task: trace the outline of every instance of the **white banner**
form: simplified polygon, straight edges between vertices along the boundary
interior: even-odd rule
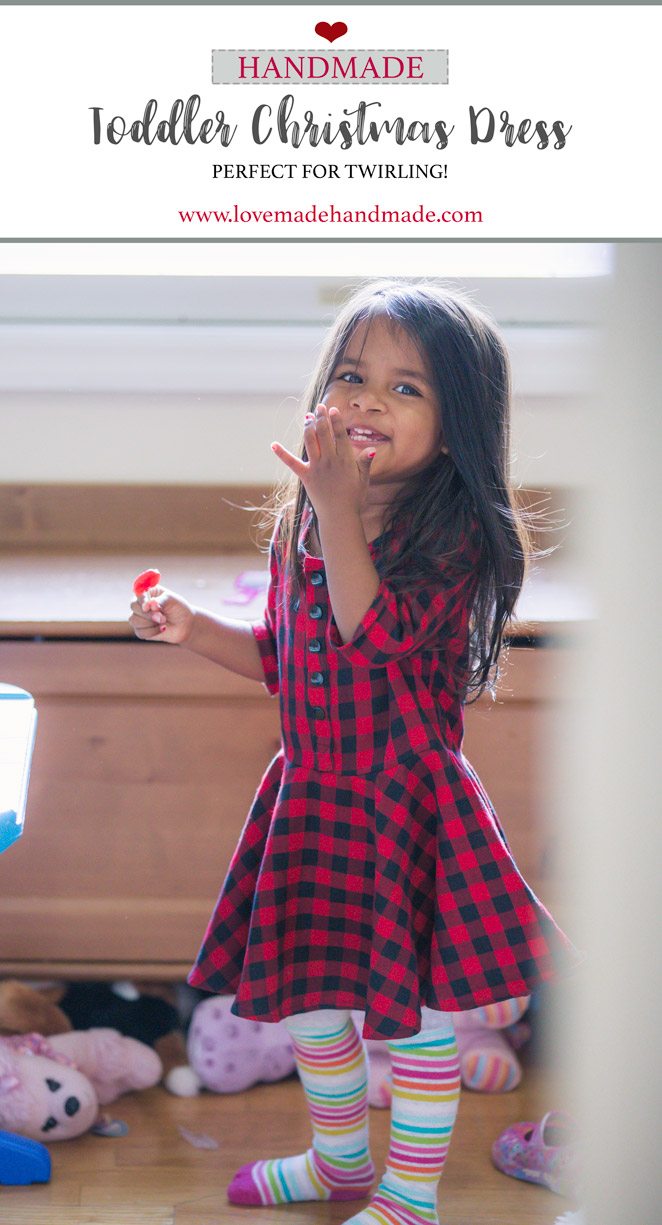
[[[313,6],[26,6],[0,9],[3,191],[0,201],[0,237],[11,238],[338,239],[616,238],[660,236],[661,227],[654,132],[660,15],[658,6],[346,6],[331,24]]]

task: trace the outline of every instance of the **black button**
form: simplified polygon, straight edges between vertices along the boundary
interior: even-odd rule
[[[323,608],[318,604],[312,604],[309,610],[309,614],[311,618],[317,620],[321,618],[323,614]]]
[[[316,586],[321,585],[324,581],[324,576],[322,572],[317,571],[312,574],[311,579],[312,585]]]
[[[319,653],[321,650],[321,640],[318,638],[314,638],[309,642],[308,647],[309,651],[315,653]]]
[[[319,686],[323,684],[324,678],[322,672],[316,671],[310,674],[310,681],[311,685],[315,686]]]
[[[320,720],[325,718],[325,710],[320,707],[314,707],[312,711],[313,715],[316,720]]]

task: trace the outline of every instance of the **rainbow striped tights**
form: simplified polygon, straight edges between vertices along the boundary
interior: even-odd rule
[[[367,1098],[367,1064],[363,1044],[347,1011],[325,1010],[286,1019],[293,1042],[298,1070],[310,1110],[313,1132],[313,1146],[300,1156],[251,1163],[237,1172],[227,1194],[233,1203],[264,1205],[306,1200],[348,1200],[364,1198],[370,1193],[376,1174],[370,1157]],[[435,1012],[424,1021],[426,1027],[413,1037],[388,1042],[393,1080],[391,1135],[385,1174],[368,1206],[350,1218],[346,1225],[438,1225],[436,1205],[437,1189],[449,1145],[459,1100],[460,1070],[451,1014]]]

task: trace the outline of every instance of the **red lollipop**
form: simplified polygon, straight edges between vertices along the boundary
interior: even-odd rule
[[[151,588],[159,584],[161,577],[160,571],[156,569],[149,569],[139,575],[135,580],[133,584],[133,591],[137,598],[143,598],[147,591]]]

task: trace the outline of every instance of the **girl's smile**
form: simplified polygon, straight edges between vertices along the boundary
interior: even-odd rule
[[[370,470],[370,484],[400,484],[427,466],[441,449],[442,437],[439,408],[427,370],[415,345],[403,330],[378,317],[356,329],[335,368],[323,398],[325,404],[338,409],[357,457],[367,448],[376,450]]]

